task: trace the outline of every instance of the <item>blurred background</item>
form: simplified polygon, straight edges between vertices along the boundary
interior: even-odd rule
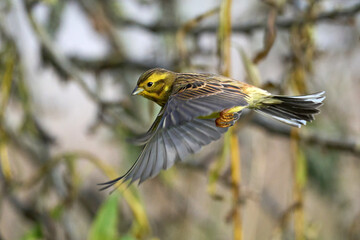
[[[256,1],[184,0],[42,0],[1,0],[0,6],[0,239],[216,239],[325,239],[360,239],[360,66],[360,4],[358,0],[260,0]],[[174,71],[219,73],[263,88],[275,94],[306,94],[326,90],[325,103],[315,121],[298,130],[250,112],[243,116],[230,134],[156,177],[140,185],[120,186],[118,191],[99,191],[97,184],[124,174],[136,159],[142,148],[127,143],[128,138],[144,132],[149,128],[160,108],[142,97],[129,97],[140,74],[153,67],[163,67]]]

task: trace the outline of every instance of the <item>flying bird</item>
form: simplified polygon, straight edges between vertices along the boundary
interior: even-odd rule
[[[132,95],[140,95],[151,100],[160,105],[161,109],[154,122],[148,131],[134,140],[135,144],[144,146],[140,155],[130,169],[123,175],[111,181],[98,184],[102,186],[101,190],[107,189],[120,181],[132,183],[137,180],[141,183],[147,179],[154,177],[163,169],[169,169],[177,160],[183,160],[189,155],[197,152],[204,146],[220,138],[239,118],[243,110],[247,108],[264,114],[293,127],[300,127],[313,120],[315,114],[319,113],[319,108],[325,98],[323,91],[309,95],[299,96],[289,96],[273,95],[265,90],[221,75],[196,73],[178,73],[160,68],[155,68],[147,71],[140,76]]]

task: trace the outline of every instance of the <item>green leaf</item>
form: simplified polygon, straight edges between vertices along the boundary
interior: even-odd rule
[[[118,217],[118,194],[112,194],[100,208],[91,227],[89,234],[88,239],[93,240],[113,240],[118,239],[117,235],[118,235],[117,229]]]
[[[126,235],[121,237],[120,236],[120,240],[135,240],[137,239],[130,235]]]
[[[21,239],[22,240],[36,240],[43,239],[43,236],[40,224],[38,222],[37,224],[25,233]]]

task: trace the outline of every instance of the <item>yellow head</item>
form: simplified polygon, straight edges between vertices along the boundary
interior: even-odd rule
[[[172,88],[173,83],[176,77],[176,73],[165,69],[159,68],[155,68],[147,71],[141,75],[134,90],[133,89],[132,95],[140,95],[151,100],[155,102],[161,106],[164,106],[168,99],[170,95]]]

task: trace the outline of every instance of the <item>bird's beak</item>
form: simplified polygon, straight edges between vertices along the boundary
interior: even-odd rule
[[[135,88],[132,93],[132,95],[136,95],[142,92],[143,91],[145,90],[143,88],[135,87]]]

